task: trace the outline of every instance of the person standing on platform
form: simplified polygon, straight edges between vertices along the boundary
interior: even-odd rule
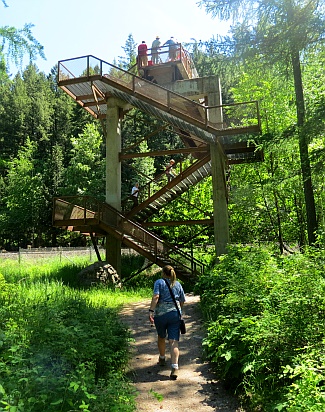
[[[159,62],[159,51],[161,43],[160,40],[159,36],[156,36],[156,38],[152,43],[152,63],[154,64],[158,64]]]
[[[172,35],[171,38],[165,42],[163,46],[168,45],[169,47],[169,61],[174,61],[176,58],[177,47],[177,43],[174,41],[174,37]]]
[[[144,67],[148,66],[148,61],[147,52],[148,48],[145,41],[141,41],[143,42],[138,46],[138,55],[139,59],[140,67]]]

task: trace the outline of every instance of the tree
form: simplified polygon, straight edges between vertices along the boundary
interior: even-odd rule
[[[30,62],[34,61],[38,55],[45,59],[44,48],[33,36],[32,33],[33,24],[27,23],[21,30],[11,26],[6,26],[0,27],[0,38],[2,38],[0,49],[0,61],[7,66],[9,65],[9,60],[12,60],[17,66],[21,66],[24,55],[29,55]],[[0,80],[6,70],[6,68],[4,64],[0,64]],[[2,0],[4,7],[8,7],[6,1]]]
[[[133,68],[136,64],[137,52],[137,45],[133,37],[130,33],[124,47],[122,47],[125,53],[125,57],[119,56],[119,66],[121,67],[125,70],[129,70]]]
[[[99,133],[95,124],[89,124],[85,126],[83,133],[76,138],[71,138],[72,146],[70,164],[65,170],[64,179],[65,185],[60,194],[73,195],[84,195],[93,196],[103,200],[105,197],[105,160],[102,155],[101,147],[103,143],[101,134]]]
[[[18,73],[10,84],[4,86],[0,92],[2,97],[0,107],[3,111],[0,121],[0,139],[1,157],[5,154],[9,156],[16,156],[19,148],[25,144],[27,136],[32,141],[37,141],[39,151],[44,155],[49,148],[48,142],[54,114],[53,103],[53,93],[50,86],[50,80],[46,79],[44,73],[39,73],[35,65],[30,63],[22,74]]]
[[[263,134],[260,138],[263,143],[264,157],[264,162],[254,165],[231,165],[231,185],[229,210],[230,212],[232,237],[240,241],[252,242],[256,239],[271,241],[277,240],[281,251],[285,248],[285,244],[298,244],[302,246],[306,244],[304,206],[299,157],[299,148],[294,125],[296,121],[295,108],[292,97],[294,90],[294,82],[277,75],[283,66],[279,63],[265,67],[265,61],[259,56],[255,56],[239,66],[241,74],[235,87],[231,90],[236,101],[259,100],[262,117],[262,126]]]
[[[299,143],[300,159],[306,208],[308,240],[310,244],[314,244],[316,239],[317,222],[314,195],[311,176],[311,169],[308,145],[308,135],[305,127],[306,113],[300,61],[301,55],[309,46],[323,37],[325,30],[324,13],[322,3],[316,0],[271,0],[267,1],[261,0],[254,1],[250,0],[200,0],[199,5],[205,7],[207,12],[224,20],[228,20],[231,16],[235,19],[242,18],[242,23],[237,25],[237,34],[240,27],[246,34],[246,41],[236,45],[242,52],[251,55],[255,53],[262,53],[265,59],[269,62],[281,61],[285,65],[290,64],[294,81],[296,112],[297,120],[296,124]]]
[[[71,139],[79,136],[88,120],[93,121],[84,109],[79,110],[79,106],[57,86],[55,75],[46,77],[44,73],[39,72],[34,64],[29,64],[23,72],[16,75],[13,80],[0,83],[0,228],[2,244],[9,249],[17,245],[18,236],[22,240],[25,235],[25,243],[32,244],[33,237],[35,246],[49,244],[56,244],[55,237],[56,232],[52,228],[52,198],[61,194],[63,185],[72,183],[70,179],[65,180],[65,173],[72,156],[71,150],[73,146]],[[19,199],[18,189],[23,190],[18,183],[19,179],[13,180],[13,165],[19,165],[18,171],[22,172],[22,152],[27,159],[28,148],[33,143],[33,150],[28,158],[31,162],[31,172],[26,174],[21,180],[22,184],[28,187],[28,179],[34,180],[29,185],[36,184],[38,178],[40,185],[36,195],[41,201],[42,207],[37,209],[37,200],[33,198],[33,213],[35,226],[29,224],[30,215],[25,219],[24,205],[25,194],[21,199],[21,204],[15,208],[19,213],[19,224],[15,225],[15,211],[7,201],[16,195],[18,205]],[[95,173],[92,187],[103,186],[104,177]],[[14,225],[18,232],[14,236],[10,225]],[[34,238],[31,234],[31,227],[34,228]],[[101,159],[105,150],[101,148]],[[17,189],[12,188],[17,183]]]
[[[27,139],[24,147],[19,150],[17,158],[9,162],[8,167],[8,174],[6,178],[6,185],[3,200],[6,206],[5,212],[1,219],[3,223],[2,228],[5,232],[12,232],[15,236],[16,246],[21,246],[21,241],[26,248],[27,241],[33,244],[35,238],[36,230],[40,228],[39,224],[41,216],[46,206],[44,195],[44,189],[41,174],[36,171],[35,164],[35,152],[38,144]]]

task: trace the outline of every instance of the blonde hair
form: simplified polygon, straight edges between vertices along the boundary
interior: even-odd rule
[[[169,265],[166,265],[162,270],[164,275],[170,278],[171,280],[171,286],[175,286],[174,285],[176,281],[176,275],[175,271],[173,267]]]

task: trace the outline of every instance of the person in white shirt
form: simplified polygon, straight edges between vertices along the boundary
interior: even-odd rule
[[[132,189],[131,192],[131,197],[133,201],[133,208],[137,206],[138,206],[138,201],[139,187],[139,183],[135,183],[135,184]]]

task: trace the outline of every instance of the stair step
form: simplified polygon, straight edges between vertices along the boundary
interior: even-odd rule
[[[177,187],[181,188],[183,191],[183,189],[187,189],[187,186],[184,182],[183,180],[182,182],[178,183]]]
[[[175,199],[181,195],[191,187],[191,186],[196,184],[207,176],[211,174],[211,160],[205,163],[204,162],[205,158],[198,161],[200,165],[199,167],[195,169],[195,162],[191,167],[191,173],[185,177],[183,179],[173,186],[169,188],[165,187],[165,190],[163,190],[159,197],[154,200],[146,206],[136,214],[143,221],[149,217],[156,213],[162,208],[169,202]],[[185,170],[183,174],[188,174]]]
[[[186,180],[188,183],[189,181],[189,186],[194,185],[192,184],[196,183],[196,179],[195,181],[192,177],[192,179],[188,177]]]
[[[155,210],[154,213],[160,209],[161,209],[161,208],[166,202],[163,203],[159,202],[157,201],[159,200],[155,200],[151,205],[154,205],[155,206]]]
[[[169,201],[167,200],[171,198],[171,195],[169,194],[165,194],[160,197],[159,198],[159,199],[165,201]]]

